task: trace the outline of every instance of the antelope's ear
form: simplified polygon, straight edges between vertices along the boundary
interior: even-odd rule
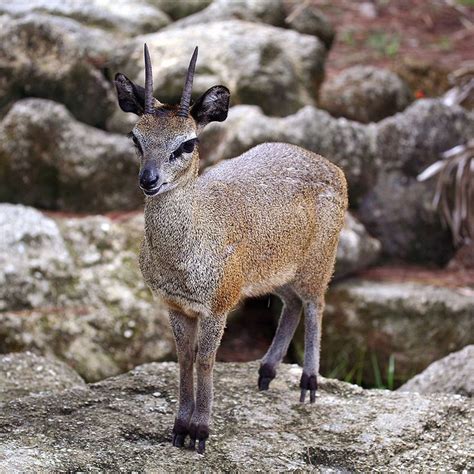
[[[144,88],[135,84],[123,74],[117,73],[114,81],[117,92],[119,107],[125,112],[130,112],[138,115],[142,115],[144,111],[145,92]]]
[[[213,121],[223,122],[227,117],[229,107],[230,91],[225,87],[221,85],[217,85],[212,87],[199,97],[195,103],[191,108],[190,114],[195,120],[198,126],[198,129],[202,129],[204,126]]]

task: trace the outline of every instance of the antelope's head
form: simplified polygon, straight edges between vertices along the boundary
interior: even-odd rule
[[[219,85],[211,87],[191,105],[191,96],[193,80],[198,50],[197,46],[192,56],[187,73],[180,102],[178,105],[163,104],[153,96],[153,87],[152,68],[148,48],[144,45],[145,67],[145,87],[138,86],[120,72],[114,77],[118,96],[118,103],[123,111],[137,114],[139,118],[130,135],[137,150],[140,160],[139,184],[146,196],[154,196],[185,184],[196,177],[199,169],[198,133],[211,121],[224,121],[227,117],[230,93],[226,87]]]

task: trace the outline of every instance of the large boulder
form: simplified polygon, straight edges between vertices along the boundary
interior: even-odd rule
[[[69,285],[73,279],[73,262],[62,236],[55,222],[33,209],[18,205],[0,204],[0,311],[39,307],[48,305],[51,301],[59,298],[65,286]]]
[[[474,395],[474,345],[469,345],[463,349],[453,353],[431,364],[422,372],[411,379],[397,390],[404,392],[416,392],[425,394],[438,393],[454,393],[471,397]]]
[[[379,241],[368,234],[364,226],[353,216],[348,212],[346,215],[345,223],[340,235],[336,258],[335,273],[335,277],[339,278],[364,269],[376,262],[380,255],[381,251],[381,245]]]
[[[290,28],[300,32],[318,37],[325,45],[329,49],[334,38],[335,32],[328,20],[314,5],[304,5],[292,4],[283,0],[214,0],[208,7],[201,11],[171,24],[167,29],[184,28],[191,25],[202,24],[233,19],[265,23],[284,28]]]
[[[22,353],[12,353],[4,355],[0,355],[0,403],[25,396],[30,394],[44,392],[60,392],[66,389],[79,386],[84,386],[84,382],[78,374],[65,364],[56,359],[50,358],[45,358],[29,352]]]
[[[321,379],[320,390],[315,404],[297,404],[301,369],[295,366],[282,365],[270,391],[260,392],[256,389],[257,364],[217,364],[213,430],[204,456],[171,446],[171,430],[177,405],[178,364],[165,363],[141,366],[124,375],[81,388],[23,398],[2,404],[0,411],[0,471],[30,472],[45,471],[100,471],[173,472],[177,470],[228,471],[260,472],[265,471],[370,472],[382,468],[391,472],[409,472],[470,471],[473,467],[471,454],[473,415],[472,401],[457,395],[421,395],[410,393],[368,390],[335,380]]]
[[[30,0],[26,2],[1,2],[0,7],[0,13],[5,13],[18,17],[31,13],[45,13],[57,16],[70,18],[87,25],[110,29],[119,33],[133,35],[154,32],[170,23],[169,17],[164,13],[147,2],[132,0],[87,0],[86,2],[79,0]]]
[[[130,142],[125,136],[111,134],[77,122],[63,106],[54,102],[42,99],[25,99],[16,103],[0,124],[0,201],[18,202],[43,208],[76,211],[100,212],[119,209],[129,210],[141,207],[143,199],[137,185],[138,160]]]
[[[454,251],[449,230],[441,224],[438,211],[432,205],[436,179],[420,183],[416,178],[426,167],[440,159],[442,152],[465,142],[474,135],[474,117],[461,107],[456,106],[448,107],[438,100],[418,100],[403,113],[381,121],[377,126],[376,149],[379,165],[378,177],[375,185],[362,200],[358,214],[361,220],[375,237],[381,240],[385,253],[393,257],[417,261],[433,261],[439,264],[445,264],[450,258]]]
[[[107,117],[115,110],[115,98],[112,86],[106,76],[108,69],[114,69],[112,54],[120,44],[121,40],[97,28],[85,26],[72,19],[35,13],[18,18],[12,18],[8,15],[0,15],[0,60],[2,77],[0,81],[0,108],[20,98],[28,96],[47,98],[64,103],[76,118],[90,125],[104,127]]]
[[[364,279],[352,279],[332,286],[327,295],[323,328],[322,373],[331,373],[335,376],[348,376],[353,380],[363,380],[368,384],[395,386],[404,382],[427,367],[431,363],[474,342],[474,293],[473,289],[440,287],[416,281],[384,281]],[[390,367],[390,358],[395,365]]]
[[[155,301],[143,281],[138,267],[137,254],[143,231],[143,215],[114,220],[101,216],[78,218],[59,217],[52,220],[29,208],[2,204],[0,209],[2,235],[6,236],[0,247],[0,279],[2,290],[0,294],[0,354],[29,350],[48,356],[55,356],[66,362],[87,380],[96,380],[125,371],[143,362],[168,359],[174,357],[174,344],[165,309],[161,303]]]
[[[376,122],[403,110],[408,106],[412,99],[409,88],[396,74],[391,71],[371,66],[355,66],[343,71],[333,78],[326,81],[321,89],[319,104],[322,108],[328,110],[334,117],[343,117],[363,123]]]
[[[179,19],[193,14],[207,7],[214,0],[189,0],[185,1],[165,0],[147,0],[147,3],[152,5],[158,8],[162,11],[169,15],[173,20],[179,20]]]
[[[231,20],[190,26],[182,29],[172,29],[138,37],[120,52],[123,63],[120,70],[139,83],[143,82],[143,42],[148,44],[154,68],[154,85],[156,97],[162,101],[174,103],[179,101],[188,64],[194,46],[199,45],[200,50],[193,90],[197,96],[213,85],[222,83],[231,89],[233,103],[259,104],[267,114],[284,115],[295,112],[305,104],[313,104],[323,77],[326,52],[324,45],[315,37],[267,25],[237,20]]]

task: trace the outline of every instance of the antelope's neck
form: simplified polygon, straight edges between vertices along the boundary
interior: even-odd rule
[[[193,221],[193,204],[195,189],[194,183],[190,183],[189,185],[171,190],[155,197],[146,199],[145,208],[145,238],[149,245],[155,248],[159,248],[163,250],[171,246],[183,246],[183,242],[189,242],[192,238],[194,234]]]

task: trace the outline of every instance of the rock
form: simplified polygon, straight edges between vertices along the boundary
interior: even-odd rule
[[[127,217],[117,221],[98,216],[79,218],[56,217],[54,221],[27,207],[1,204],[2,234],[8,236],[0,248],[0,262],[12,262],[11,266],[0,265],[0,279],[2,283],[0,318],[0,353],[16,352],[30,350],[46,356],[54,356],[66,362],[88,381],[97,380],[126,371],[138,364],[158,360],[166,360],[174,357],[174,343],[165,309],[160,302],[154,301],[142,278],[138,265],[138,250],[143,231],[143,216]],[[67,270],[57,263],[67,262]],[[28,253],[21,256],[21,248]]]
[[[0,200],[22,203],[48,209],[58,209],[72,211],[102,212],[110,210],[122,209],[129,210],[141,207],[143,200],[137,184],[138,161],[132,145],[126,137],[107,133],[76,121],[61,104],[41,99],[25,99],[16,103],[0,124]]]
[[[383,250],[386,255],[410,261],[420,262],[429,261],[442,265],[449,261],[454,251],[450,231],[441,224],[438,212],[433,208],[434,182],[419,182],[413,177],[408,176],[400,171],[381,172],[373,189],[367,193],[363,199],[359,208],[358,216],[369,231],[382,242]]]
[[[31,13],[45,13],[57,16],[70,18],[87,25],[111,29],[121,34],[135,35],[145,33],[154,32],[170,23],[169,17],[163,12],[144,1],[120,0],[89,0],[85,2],[78,0],[35,0],[26,2],[3,3],[0,7],[0,13],[5,13],[18,17]]]
[[[349,186],[349,195],[354,204],[372,185],[376,176],[376,164],[374,156],[375,130],[373,125],[368,126],[342,119],[335,119],[326,112],[307,105],[295,114],[282,118],[268,117],[263,114],[260,108],[252,106],[237,106],[231,108],[227,120],[221,123],[212,123],[204,130],[200,143],[201,155],[203,166],[214,164],[221,160],[239,155],[253,146],[267,141],[286,142],[301,146],[324,156],[340,166],[344,170]]]
[[[183,28],[193,25],[210,23],[218,21],[233,20],[241,20],[266,23],[274,26],[293,29],[301,33],[316,36],[323,42],[327,49],[330,48],[335,35],[334,30],[326,17],[322,14],[320,10],[311,5],[303,5],[304,9],[299,5],[291,5],[283,0],[214,0],[207,8],[170,25],[167,29]]]
[[[375,186],[362,199],[358,214],[364,224],[374,236],[381,240],[385,253],[391,257],[417,261],[431,261],[444,265],[454,253],[449,230],[441,225],[438,211],[432,205],[436,180],[419,183],[415,177],[428,166],[439,159],[442,152],[456,145],[464,143],[474,134],[474,117],[458,106],[448,107],[438,100],[426,99],[417,101],[403,113],[383,120],[377,126],[376,150],[380,161],[378,176]]]
[[[15,310],[45,306],[52,300],[58,299],[66,286],[70,284],[73,278],[73,263],[63,238],[55,222],[34,209],[18,205],[0,204],[0,311],[7,309]]]
[[[139,83],[143,82],[143,42],[148,44],[154,68],[155,96],[164,102],[174,103],[179,101],[187,68],[193,47],[199,43],[199,56],[193,89],[196,97],[213,85],[222,83],[231,89],[233,103],[260,104],[265,112],[274,115],[285,115],[296,111],[305,104],[313,104],[320,83],[324,74],[325,48],[317,38],[271,26],[236,20],[188,26],[182,29],[172,29],[138,37],[120,53],[124,62],[119,70]]]
[[[116,102],[111,83],[105,76],[108,69],[115,70],[112,56],[121,43],[119,39],[99,29],[85,26],[71,19],[41,14],[30,14],[14,20],[7,15],[0,15],[0,61],[2,65],[2,79],[0,83],[0,106],[4,106],[22,97],[31,96],[52,99],[64,103],[76,118],[91,125],[104,127],[107,117],[114,111]]]
[[[393,72],[371,66],[355,66],[345,70],[332,79],[326,81],[321,89],[319,103],[322,108],[328,110],[334,117],[343,117],[364,123],[375,122],[392,115],[405,109],[412,100],[410,91],[405,83]]]
[[[181,18],[188,16],[201,10],[207,7],[213,0],[189,0],[185,1],[165,0],[148,0],[147,4],[148,3],[153,5],[161,10],[170,16],[174,20],[178,20]]]
[[[416,392],[424,394],[439,393],[453,393],[471,397],[474,395],[474,345],[470,345],[457,352],[455,352],[431,364],[421,373],[412,378],[398,389],[398,391],[405,392]]]
[[[288,27],[301,33],[316,36],[323,42],[328,50],[331,48],[335,35],[334,29],[326,16],[319,9],[307,2],[304,4],[296,4],[286,18],[285,22]]]
[[[22,397],[33,393],[50,392],[60,392],[66,389],[79,386],[84,386],[84,382],[80,376],[65,364],[55,359],[45,358],[29,352],[22,353],[12,353],[4,355],[0,355],[0,403]]]
[[[367,390],[334,380],[321,379],[321,387],[315,405],[298,404],[298,385],[301,369],[295,366],[283,365],[271,389],[261,393],[256,388],[257,364],[217,364],[213,430],[204,456],[171,446],[171,432],[176,406],[178,368],[175,363],[144,365],[124,375],[82,388],[74,388],[58,394],[45,394],[4,403],[0,412],[0,470],[25,472],[38,471],[111,471],[164,472],[196,469],[196,463],[204,471],[329,471],[366,472],[382,468],[388,471],[407,472],[459,471],[472,469],[471,444],[473,420],[472,401],[456,395],[421,395],[410,393]]]
[[[420,58],[411,58],[405,57],[398,61],[394,65],[394,71],[409,87],[414,95],[419,98],[426,97],[438,97],[445,93],[450,87],[448,76],[449,71],[444,68],[438,61],[436,63],[428,60],[420,60]]]
[[[329,369],[327,360],[333,369],[340,364],[345,366],[347,375],[353,370],[354,381],[358,375],[367,383],[391,385],[389,378],[393,379],[393,386],[402,383],[426,368],[430,364],[452,352],[474,343],[474,289],[439,287],[413,281],[384,281],[353,279],[331,287],[327,294],[322,339],[322,373]],[[394,357],[394,373],[390,374],[389,363],[390,356]]]
[[[373,238],[368,234],[363,225],[359,222],[348,212],[346,216],[345,224],[341,232],[336,256],[335,277],[345,276],[356,271],[362,270],[375,262],[380,255],[381,245],[379,241]]]

